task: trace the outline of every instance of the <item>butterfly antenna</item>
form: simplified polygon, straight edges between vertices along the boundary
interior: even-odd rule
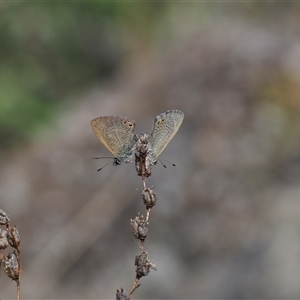
[[[115,159],[112,157],[93,157],[90,159]]]
[[[168,167],[161,161],[163,160],[169,164],[173,166],[177,166],[175,164],[168,161],[164,159],[158,159],[164,167],[164,168]]]
[[[114,159],[116,158],[110,157],[92,157],[92,159]],[[107,166],[110,162],[107,163],[102,167],[97,170],[97,172],[101,171],[103,168]]]
[[[166,165],[161,161],[163,160],[159,159],[157,160],[162,164],[165,169],[166,167]]]
[[[98,173],[100,171],[109,164],[111,163],[109,162],[107,163],[102,167],[97,170]]]

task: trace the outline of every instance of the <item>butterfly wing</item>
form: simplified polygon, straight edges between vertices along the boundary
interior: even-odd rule
[[[154,127],[153,131],[151,135],[151,142],[153,153],[155,160],[161,153],[174,136],[178,130],[184,118],[184,113],[179,110],[169,110],[161,114],[156,117],[154,121]]]
[[[111,116],[106,116],[104,117],[98,117],[91,120],[91,126],[94,132],[98,138],[103,144],[115,157],[121,161],[128,154],[134,143],[133,139],[134,135],[135,122],[130,119],[125,117]]]

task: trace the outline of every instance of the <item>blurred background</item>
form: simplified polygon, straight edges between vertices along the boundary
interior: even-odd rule
[[[158,2],[4,2],[0,1],[0,208],[11,215],[11,224],[16,225],[20,232],[23,267],[21,293],[22,299],[114,299],[116,289],[122,287],[129,292],[135,275],[134,258],[139,252],[138,245],[130,230],[129,219],[144,211],[141,196],[142,183],[132,163],[115,167],[110,164],[100,172],[96,172],[107,160],[91,160],[93,156],[111,156],[91,130],[90,120],[96,116],[113,115],[127,116],[136,120],[136,132],[151,132],[155,116],[169,109],[181,109],[185,114],[185,119],[179,131],[160,157],[176,164],[175,168],[168,164],[166,169],[158,162],[147,182],[154,187],[159,199],[151,214],[146,249],[158,268],[141,281],[141,286],[134,294],[134,299],[267,298],[300,298],[300,4],[295,2],[204,2],[196,3],[162,1]],[[15,284],[2,273],[0,277],[0,299],[15,298]]]

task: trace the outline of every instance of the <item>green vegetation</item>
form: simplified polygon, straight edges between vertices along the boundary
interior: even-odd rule
[[[147,2],[109,1],[105,2],[63,1],[25,2],[0,2],[0,148],[13,146],[15,141],[29,138],[40,124],[49,120],[57,110],[60,104],[72,90],[86,87],[93,82],[114,76],[128,53],[138,44],[143,43],[145,48],[151,47],[153,42],[167,45],[170,39],[177,41],[177,37],[173,36],[174,28],[183,28],[184,35],[187,22],[196,23],[195,28],[199,28],[200,20],[209,19],[214,22],[216,14],[221,15],[231,13],[249,20],[259,20],[263,22],[268,18],[277,18],[285,10],[294,11],[294,4],[274,5],[267,3],[242,3],[238,4],[220,3],[195,3]]]
[[[41,122],[49,120],[67,94],[76,87],[83,87],[91,82],[112,76],[117,70],[126,52],[124,48],[125,37],[131,31],[133,36],[143,35],[149,29],[157,14],[163,8],[163,3],[139,3],[103,2],[40,2],[8,3],[0,4],[0,38],[1,42],[0,57],[0,148],[14,145],[15,141],[28,138]]]

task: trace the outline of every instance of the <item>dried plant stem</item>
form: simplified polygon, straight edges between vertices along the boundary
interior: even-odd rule
[[[145,240],[147,237],[151,209],[156,205],[156,195],[152,186],[150,189],[146,184],[146,178],[151,176],[152,167],[155,162],[151,157],[150,134],[139,134],[135,136],[135,164],[137,173],[142,179],[143,189],[141,194],[146,210],[146,217],[138,213],[136,217],[130,220],[130,224],[133,235],[140,241],[140,254],[135,257],[135,261],[136,275],[131,288],[129,295],[122,289],[117,289],[116,298],[118,300],[130,300],[135,290],[140,286],[139,281],[141,278],[148,275],[151,269],[157,270],[155,264],[148,258],[148,254],[145,250]]]
[[[132,287],[130,291],[130,293],[128,297],[128,299],[131,299],[131,296],[135,290],[139,287],[138,283],[139,279],[137,278],[136,277],[133,283]]]
[[[146,221],[149,221],[150,216],[151,208],[147,208]],[[142,178],[142,179],[144,190],[147,189],[146,184],[146,178]]]
[[[14,231],[15,227],[10,227],[9,223],[8,225],[7,223],[7,231],[9,232],[12,239],[12,244],[13,246],[16,250],[17,254],[16,256],[18,264],[18,275],[16,279],[15,279],[17,286],[17,300],[20,300],[20,296],[21,280],[22,267],[21,264],[21,256],[20,245],[19,236],[14,233]]]
[[[147,211],[146,220],[147,221],[149,221],[151,209],[150,207]]]
[[[140,248],[141,251],[140,255],[136,256],[135,262],[136,270],[136,276],[133,283],[129,294],[126,300],[130,300],[133,293],[140,285],[138,283],[140,278],[147,275],[150,271],[150,269],[155,269],[155,264],[151,262],[148,258],[148,253],[144,250],[145,244],[145,240],[147,236],[151,209],[156,203],[156,196],[152,188],[147,188],[146,183],[146,177],[142,172],[142,182],[144,188],[142,192],[142,196],[144,203],[146,207],[146,218],[139,214],[135,219],[131,219],[131,228],[135,237],[141,241]],[[142,170],[145,168],[141,168]]]
[[[22,268],[21,265],[20,236],[16,226],[12,227],[10,225],[10,216],[0,209],[0,225],[4,225],[6,227],[5,231],[0,229],[0,266],[3,262],[3,267],[6,275],[17,283],[17,300],[20,300],[21,275]],[[12,254],[11,252],[5,257],[3,250],[7,248],[9,246],[15,249]]]
[[[18,281],[17,284],[17,300],[20,300],[20,281]]]
[[[129,295],[128,294],[127,300],[130,300],[132,295],[136,289],[141,285],[139,284],[138,284],[140,277],[136,277],[131,288]],[[141,253],[145,252],[144,251],[145,241],[143,240],[140,245]],[[146,222],[148,223],[150,215],[150,213],[151,209],[147,209]],[[146,178],[143,178],[142,176],[142,181],[144,189],[144,191],[147,187],[146,186]]]
[[[16,248],[17,252],[17,259],[19,267],[19,275],[17,281],[17,300],[20,300],[20,296],[21,280],[22,269],[21,260],[21,254],[19,245],[18,244]]]

